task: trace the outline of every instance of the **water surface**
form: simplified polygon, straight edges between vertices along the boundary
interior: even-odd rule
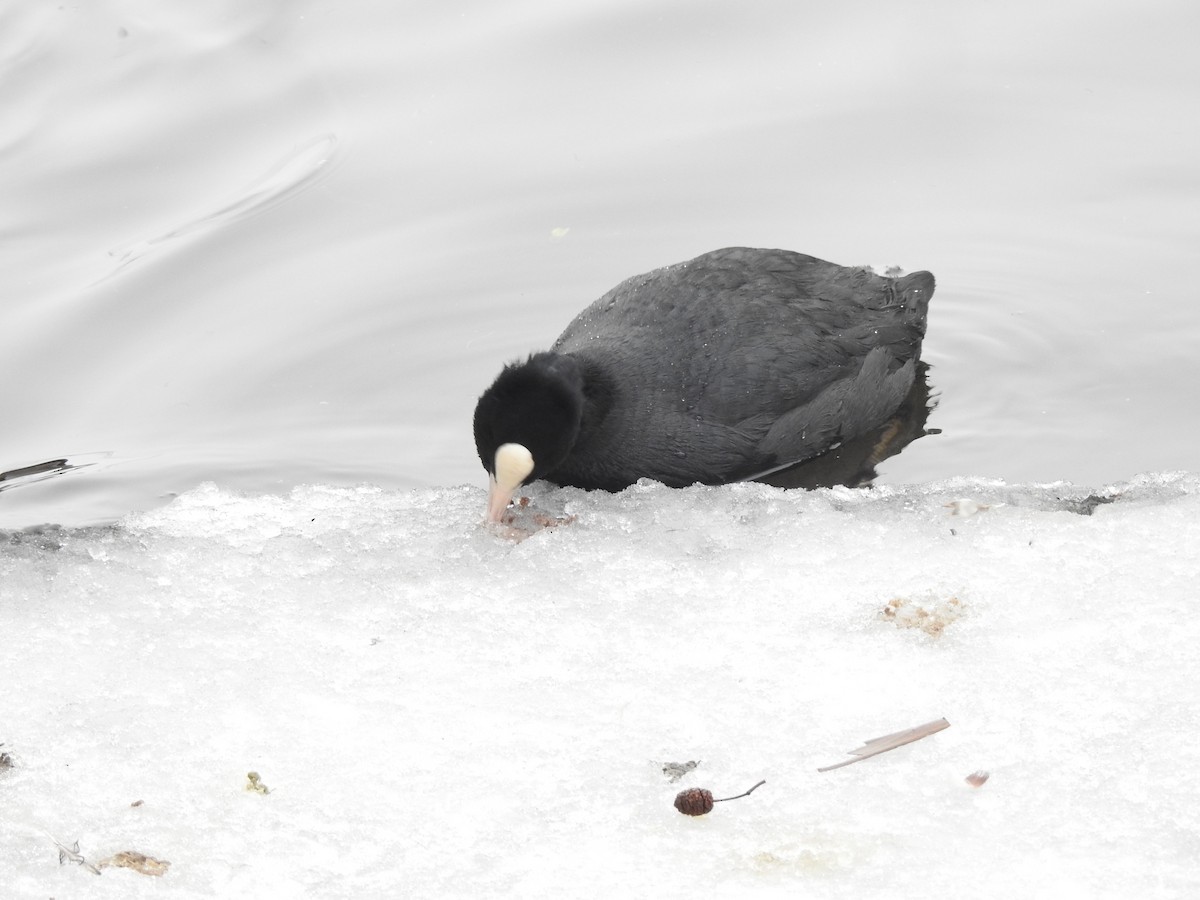
[[[1148,471],[1196,468],[1199,313],[1191,278],[1200,245],[1200,65],[1191,45],[1200,10],[1185,2],[1094,4],[852,3],[826,9],[773,0],[748,4],[516,3],[162,3],[111,0],[72,7],[16,2],[0,13],[0,220],[5,278],[0,283],[0,472],[65,458],[77,466],[58,477],[25,480],[0,495],[0,526],[100,521],[154,505],[207,479],[234,489],[275,490],[306,482],[419,486],[482,482],[468,427],[475,398],[505,360],[548,345],[578,310],[624,277],[726,245],[788,247],[842,263],[932,269],[938,278],[925,354],[938,404],[928,424],[941,430],[880,466],[882,482],[917,482],[963,474],[1098,485]]]

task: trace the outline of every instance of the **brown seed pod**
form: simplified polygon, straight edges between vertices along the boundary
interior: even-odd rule
[[[700,788],[692,788],[682,791],[676,796],[674,804],[676,809],[681,813],[692,816],[705,815],[713,809],[714,803],[737,799],[747,796],[764,783],[765,780],[759,782],[744,793],[731,797],[714,799],[709,790]]]
[[[693,816],[705,815],[713,809],[714,801],[712,794],[708,789],[691,788],[678,793],[674,802],[675,808],[682,814]]]

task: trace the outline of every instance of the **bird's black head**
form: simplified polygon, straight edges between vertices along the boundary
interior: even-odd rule
[[[474,414],[474,431],[477,450],[484,468],[495,477],[496,449],[506,444],[519,444],[527,449],[533,460],[533,468],[523,482],[530,482],[554,470],[566,459],[579,433],[584,401],[582,370],[571,357],[548,352],[531,355],[527,361],[506,366],[494,382],[480,397]]]

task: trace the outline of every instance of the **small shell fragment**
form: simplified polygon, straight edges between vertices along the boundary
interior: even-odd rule
[[[990,773],[984,770],[979,770],[972,773],[965,778],[966,783],[975,788],[980,788],[990,778]]]

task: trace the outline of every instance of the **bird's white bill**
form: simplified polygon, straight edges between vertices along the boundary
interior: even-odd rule
[[[522,445],[514,443],[505,443],[497,449],[494,461],[494,474],[490,477],[490,482],[487,517],[487,522],[500,522],[508,506],[515,491],[534,469],[533,458],[529,450]]]
[[[499,486],[494,476],[490,476],[488,503],[486,521],[490,523],[500,522],[512,498],[513,491],[504,489]]]

